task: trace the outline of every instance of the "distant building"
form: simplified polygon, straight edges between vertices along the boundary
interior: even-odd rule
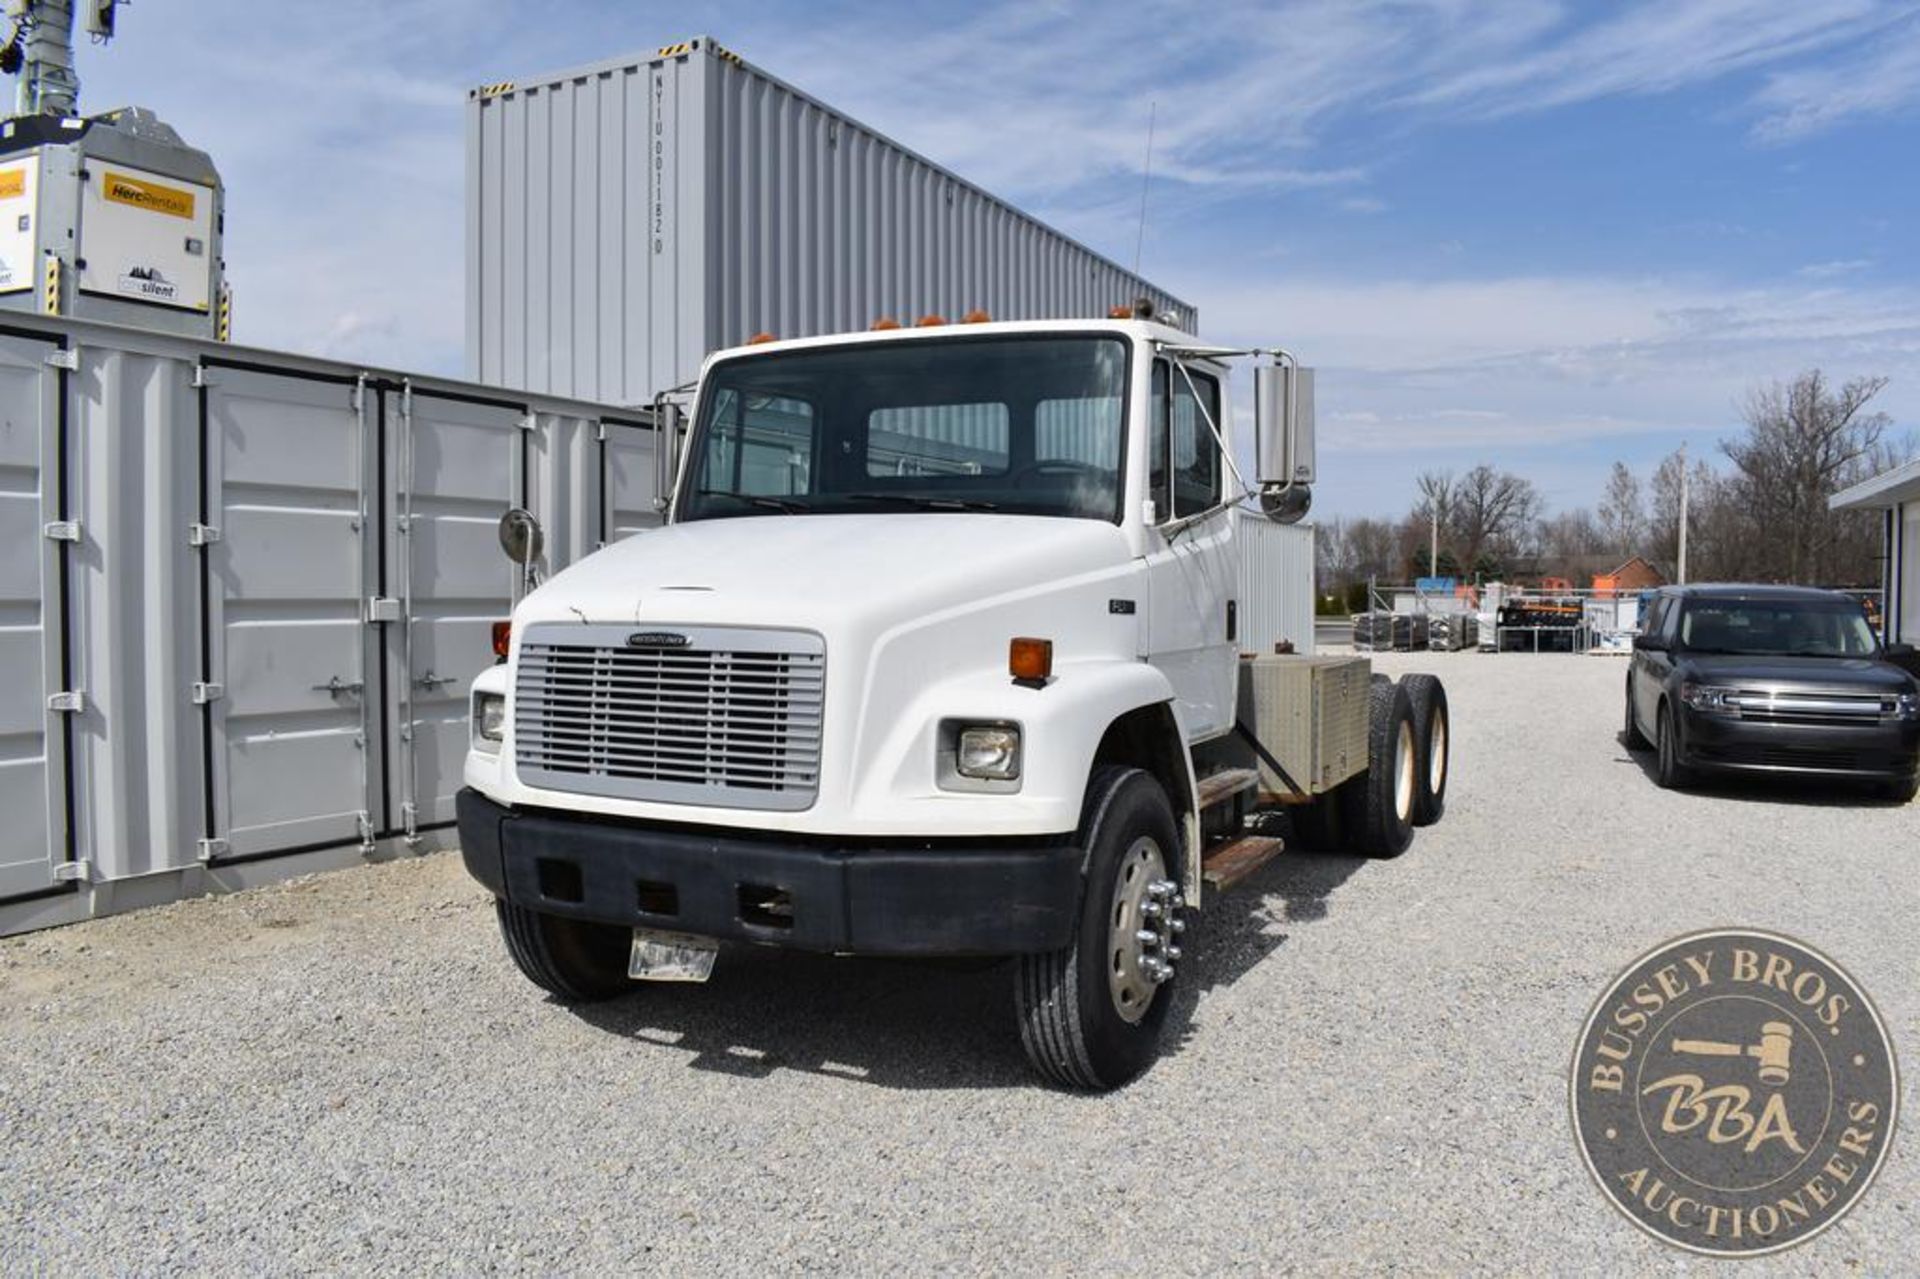
[[[1594,574],[1593,587],[1597,594],[1636,594],[1640,591],[1667,584],[1667,579],[1655,566],[1643,557],[1634,556],[1606,573]]]
[[[1884,638],[1889,643],[1901,642],[1912,644],[1920,641],[1920,461],[1912,462],[1871,478],[1831,496],[1829,509],[1879,512],[1882,522],[1885,551],[1882,563]]]

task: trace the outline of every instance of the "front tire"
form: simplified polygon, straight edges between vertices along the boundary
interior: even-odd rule
[[[1910,804],[1920,792],[1920,775],[1902,780],[1883,783],[1879,789],[1880,797],[1889,802],[1898,805]]]
[[[1658,785],[1665,789],[1683,789],[1692,783],[1691,770],[1681,762],[1676,724],[1671,706],[1663,702],[1659,709],[1656,730],[1657,769],[1656,778]]]
[[[1180,839],[1171,807],[1159,782],[1141,769],[1108,767],[1098,769],[1089,785],[1078,839],[1086,857],[1079,921],[1071,944],[1057,952],[1019,957],[1014,994],[1024,1049],[1035,1069],[1052,1083],[1079,1089],[1111,1090],[1133,1079],[1153,1061],[1172,998],[1183,929]]]
[[[636,984],[627,976],[631,937],[628,929],[539,913],[498,898],[496,910],[503,939],[516,966],[532,982],[565,1003],[595,1002],[626,993]]]

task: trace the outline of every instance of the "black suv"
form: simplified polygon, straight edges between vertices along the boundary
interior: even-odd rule
[[[1635,645],[1626,683],[1625,741],[1630,749],[1657,749],[1659,783],[1664,787],[1685,786],[1698,770],[1812,774],[1870,781],[1891,799],[1911,801],[1920,785],[1920,682],[1885,659],[1912,654],[1908,646],[1883,647],[1857,601],[1832,591],[1777,586],[1702,585],[1664,588],[1654,594]]]

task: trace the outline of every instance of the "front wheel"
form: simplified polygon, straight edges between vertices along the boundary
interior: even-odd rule
[[[1920,775],[1900,780],[1882,783],[1879,789],[1880,797],[1894,804],[1904,805],[1912,802],[1920,790]]]
[[[1072,943],[1058,952],[1020,957],[1016,974],[1016,1008],[1026,1055],[1039,1073],[1056,1084],[1092,1090],[1114,1089],[1141,1073],[1154,1058],[1170,1004],[1185,925],[1180,887],[1181,852],[1177,827],[1164,790],[1152,776],[1138,768],[1100,768],[1089,785],[1079,836],[1086,857],[1080,914]]]
[[[503,939],[515,964],[530,981],[567,1003],[581,1003],[602,1000],[627,992],[634,984],[627,974],[632,933],[623,928],[539,913],[497,898],[496,910]]]
[[[1657,770],[1656,779],[1659,786],[1666,789],[1679,789],[1688,786],[1692,779],[1691,770],[1681,762],[1676,722],[1671,707],[1663,702],[1659,709],[1656,727]]]

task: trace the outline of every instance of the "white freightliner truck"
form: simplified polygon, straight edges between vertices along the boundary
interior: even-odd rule
[[[564,1001],[613,997],[643,979],[705,979],[722,939],[853,955],[1010,957],[1025,1050],[1044,1076],[1072,1087],[1114,1088],[1151,1061],[1178,981],[1189,914],[1280,850],[1273,808],[1286,804],[1299,842],[1390,857],[1442,809],[1446,779],[1446,704],[1437,680],[1371,677],[1365,660],[1241,655],[1234,509],[1252,495],[1277,519],[1298,519],[1313,476],[1311,376],[1282,351],[1225,351],[1147,318],[937,325],[752,345],[713,354],[704,365],[685,431],[663,429],[671,494],[663,526],[600,550],[526,594],[471,693],[473,730],[458,814],[465,865],[495,895],[506,948],[529,979]],[[1253,357],[1259,484],[1243,484],[1228,433],[1228,360]],[[514,511],[502,537],[531,565],[538,528]]]

